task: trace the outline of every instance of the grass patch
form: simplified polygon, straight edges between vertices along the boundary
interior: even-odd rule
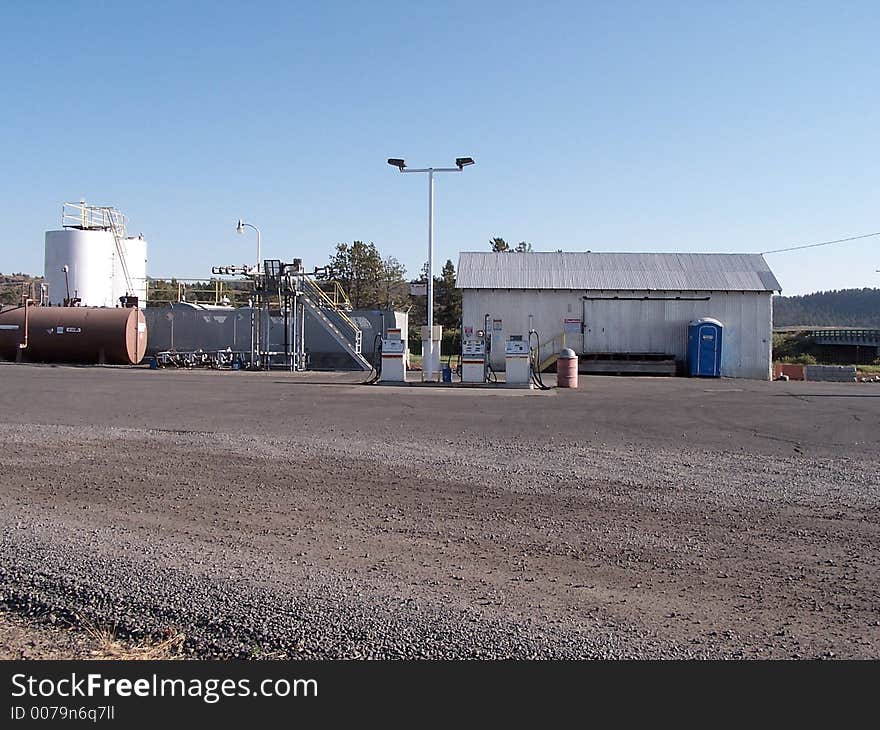
[[[83,621],[83,625],[87,634],[95,644],[95,648],[91,652],[91,658],[102,660],[124,660],[139,661],[173,659],[179,657],[182,651],[186,635],[174,629],[165,630],[163,638],[152,638],[139,642],[124,641],[118,638],[116,627],[98,625],[88,621]]]

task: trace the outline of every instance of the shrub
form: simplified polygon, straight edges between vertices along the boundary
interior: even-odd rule
[[[802,354],[791,356],[786,356],[779,359],[780,362],[787,364],[810,365],[814,365],[818,363],[814,355],[804,353]]]

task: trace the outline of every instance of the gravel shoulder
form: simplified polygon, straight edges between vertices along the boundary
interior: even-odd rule
[[[785,384],[651,379],[584,378],[581,391],[535,394],[367,388],[340,374],[261,375],[2,366],[0,371],[5,407],[0,419],[0,606],[18,621],[111,624],[134,642],[181,631],[186,656],[268,658],[532,657],[536,658],[877,657],[880,644],[880,490],[877,477],[880,400],[872,385]]]

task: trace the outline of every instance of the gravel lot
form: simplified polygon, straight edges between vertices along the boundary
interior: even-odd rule
[[[0,365],[0,607],[22,625],[110,626],[133,641],[181,629],[189,655],[261,658],[622,657],[877,657],[880,653],[880,386],[870,384],[770,383],[749,381],[586,377],[579,391],[538,392],[360,386],[353,374],[256,374],[6,365]]]

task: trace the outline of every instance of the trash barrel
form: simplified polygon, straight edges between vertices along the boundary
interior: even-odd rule
[[[562,388],[578,388],[578,358],[575,352],[570,348],[564,348],[560,353],[557,362],[557,387]]]

